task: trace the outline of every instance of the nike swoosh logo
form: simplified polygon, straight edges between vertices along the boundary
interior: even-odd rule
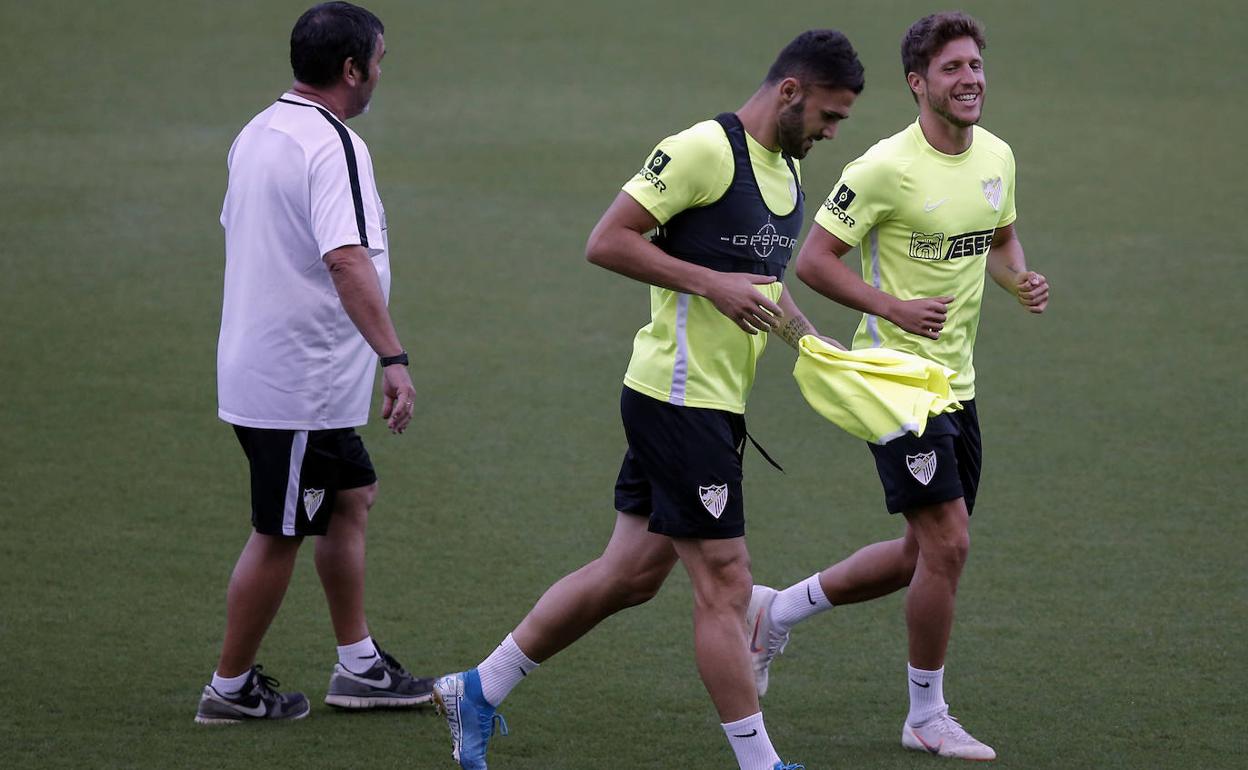
[[[930,687],[930,683],[921,683],[914,680],[910,679],[911,683],[917,686],[925,689]]]
[[[370,686],[383,689],[391,686],[392,682],[391,678],[388,672],[383,671],[381,679],[373,679],[355,674],[344,668],[341,674],[357,682]]]
[[[763,649],[757,645],[763,614],[761,611],[756,620],[750,643],[750,649],[751,653],[758,653],[763,651]]]
[[[748,738],[753,737],[758,734],[758,730],[754,728],[750,733],[746,734],[734,734],[733,737],[740,738]]]
[[[939,755],[940,750],[943,745],[943,739],[937,744],[934,747],[927,744],[917,732],[913,732],[914,736],[925,749],[930,753],[934,755]]]
[[[527,677],[527,674],[522,667],[518,667],[518,669],[522,675],[522,677]]]
[[[249,716],[259,718],[264,718],[267,714],[267,708],[262,701],[256,706],[247,706],[236,702],[224,701],[233,709]]]
[[[811,606],[817,605],[812,595],[809,585],[807,585],[806,588],[807,597],[809,602]]]
[[[378,653],[374,652],[367,655],[358,656],[361,658],[364,659],[376,658]]]
[[[925,203],[924,208],[924,212],[929,212],[933,211],[944,203],[949,199],[945,198],[933,203],[929,201]]]

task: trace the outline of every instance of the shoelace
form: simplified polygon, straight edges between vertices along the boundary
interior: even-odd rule
[[[253,686],[258,687],[263,690],[271,691],[280,686],[280,682],[275,678],[262,673],[263,665],[255,665],[252,669],[252,678]]]
[[[491,723],[491,733],[496,727],[498,730],[498,734],[504,736],[509,735],[509,730],[506,721],[501,714],[495,713],[492,718]]]
[[[393,672],[407,677],[411,676],[409,672],[392,656],[377,646],[377,651],[384,665]]]
[[[799,763],[787,764],[778,763],[773,770],[805,770],[805,766]]]
[[[281,685],[277,679],[262,673],[263,666],[258,664],[252,667],[250,682],[252,686],[252,692],[256,694],[264,701],[274,701],[280,697],[275,689]]]
[[[778,655],[783,653],[789,641],[790,635],[786,633],[782,635],[776,634],[769,627],[766,633],[766,657],[768,664]]]
[[[949,737],[961,740],[972,741],[976,741],[960,724],[960,722],[946,711],[935,718],[937,731]]]

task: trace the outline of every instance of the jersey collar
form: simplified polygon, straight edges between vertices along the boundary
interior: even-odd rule
[[[340,119],[328,108],[321,104],[306,98],[292,91],[287,91],[281,95],[280,100],[288,102],[292,102],[317,108],[333,118],[336,122],[345,126],[345,123]]]
[[[959,165],[969,159],[975,147],[974,132],[972,134],[972,144],[964,152],[957,155],[948,155],[931,146],[924,134],[917,118],[909,128],[915,140],[923,153],[943,164],[950,165]]]

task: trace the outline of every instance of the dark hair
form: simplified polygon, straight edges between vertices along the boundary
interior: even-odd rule
[[[848,39],[840,31],[829,29],[815,29],[801,33],[781,51],[767,73],[764,84],[773,84],[789,77],[795,78],[805,86],[813,85],[831,89],[846,89],[858,94],[862,92],[865,83],[863,66]]]
[[[968,15],[960,12],[946,12],[929,15],[915,22],[904,34],[901,45],[903,76],[913,72],[925,77],[932,58],[950,41],[965,37],[971,37],[982,52],[986,47],[983,26],[979,21]]]
[[[384,33],[384,27],[378,17],[366,9],[344,2],[326,2],[310,8],[297,20],[291,34],[290,49],[290,61],[295,79],[308,85],[321,87],[333,84],[341,75],[343,62],[350,57],[363,69],[365,80],[368,76],[368,64],[373,55],[377,36]]]

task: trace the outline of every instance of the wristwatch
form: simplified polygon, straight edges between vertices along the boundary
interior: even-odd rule
[[[409,366],[409,359],[406,351],[403,351],[398,354],[393,356],[384,356],[380,357],[380,366],[384,368],[392,365],[399,364],[406,366]]]

